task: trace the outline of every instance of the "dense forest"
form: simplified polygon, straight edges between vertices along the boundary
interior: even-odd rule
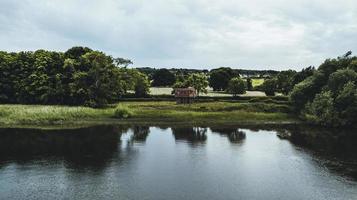
[[[7,103],[36,104],[53,104],[84,105],[94,107],[99,107],[115,101],[128,90],[135,90],[136,96],[143,96],[147,94],[149,87],[149,82],[145,75],[134,69],[127,69],[126,66],[132,62],[129,60],[108,56],[101,52],[92,50],[85,47],[74,47],[64,52],[56,52],[43,50],[39,50],[34,52],[24,52],[14,53],[0,52],[0,103]]]

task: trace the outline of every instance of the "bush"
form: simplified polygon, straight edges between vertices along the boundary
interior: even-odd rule
[[[132,110],[128,107],[120,104],[115,108],[114,113],[114,117],[116,118],[123,119],[132,117],[133,113]]]
[[[336,111],[335,111],[332,94],[330,91],[324,91],[318,94],[317,94],[312,103],[308,103],[305,110],[306,114],[306,119],[314,123],[324,125],[338,125],[337,119],[338,120]]]
[[[275,79],[267,79],[262,85],[263,90],[267,96],[274,96],[275,94],[276,89],[277,87],[277,83]]]

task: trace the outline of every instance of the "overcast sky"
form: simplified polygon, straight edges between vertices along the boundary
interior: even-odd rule
[[[318,66],[325,58],[336,57],[350,50],[357,54],[357,0],[352,0],[0,0],[0,50],[14,51],[44,49],[64,51],[73,46],[87,46],[93,49],[103,51],[115,57],[131,58],[136,66],[204,68],[212,68],[222,66],[251,69],[299,69],[312,65]]]

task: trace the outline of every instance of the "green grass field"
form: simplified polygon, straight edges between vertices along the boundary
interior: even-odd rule
[[[196,103],[189,105],[179,105],[171,101],[162,101],[160,102],[151,101],[147,102],[122,102],[121,104],[129,108],[133,114],[131,118],[127,119],[114,119],[115,104],[111,108],[97,109],[83,107],[57,106],[29,105],[0,105],[0,126],[6,127],[9,126],[21,126],[25,125],[32,126],[60,125],[83,124],[88,124],[93,123],[97,124],[106,123],[176,123],[199,124],[237,124],[246,123],[250,124],[259,123],[273,123],[292,122],[297,121],[295,117],[289,114],[290,107],[284,104],[266,103],[259,102],[253,103],[220,102]]]
[[[150,94],[155,96],[156,95],[171,95],[173,89],[169,87],[151,87],[150,90]],[[201,93],[200,96],[217,97],[231,97],[232,95],[225,92],[217,91],[213,91],[212,88],[208,88],[208,92],[207,94]],[[240,95],[243,96],[258,96],[256,97],[262,96],[266,96],[264,92],[256,91],[247,91],[246,94]]]
[[[262,78],[254,78],[253,77],[252,82],[253,87],[255,87],[263,84],[264,83],[264,79]]]

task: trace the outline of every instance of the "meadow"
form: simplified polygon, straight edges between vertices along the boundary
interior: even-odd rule
[[[239,102],[218,101],[210,102],[203,102],[187,105],[177,104],[173,101],[120,102],[120,105],[129,109],[132,114],[130,118],[124,119],[115,118],[116,103],[106,108],[97,109],[85,107],[46,105],[0,105],[0,126],[5,127],[29,126],[75,125],[96,123],[94,124],[117,123],[175,123],[198,124],[245,124],[268,123],[287,123],[296,122],[297,120],[291,113],[290,105],[274,100],[265,101]]]
[[[264,79],[262,78],[252,78],[252,83],[253,87],[259,86],[263,84],[264,83]]]

